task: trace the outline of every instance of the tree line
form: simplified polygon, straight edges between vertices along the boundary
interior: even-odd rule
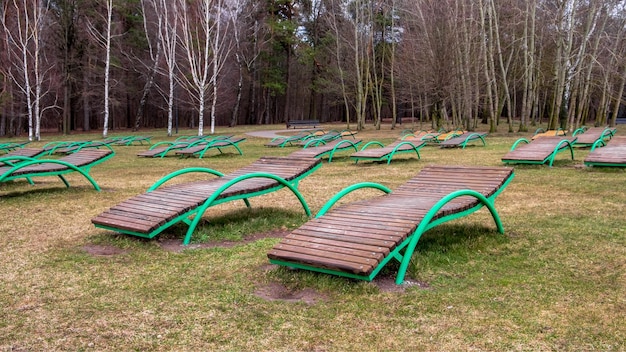
[[[101,130],[104,137],[112,129],[165,128],[170,136],[178,127],[197,128],[199,136],[219,125],[284,123],[289,120],[314,119],[324,122],[342,122],[349,128],[362,129],[369,123],[379,129],[383,119],[425,128],[454,128],[475,129],[479,123],[489,124],[489,130],[526,131],[538,122],[571,130],[585,124],[614,125],[622,103],[626,81],[626,3],[619,0],[197,0],[4,0],[0,9],[0,137],[27,134],[30,140],[39,140],[42,129],[63,132]]]

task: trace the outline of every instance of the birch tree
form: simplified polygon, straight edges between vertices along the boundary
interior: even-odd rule
[[[92,37],[103,47],[105,52],[104,67],[104,84],[103,107],[103,128],[102,135],[105,139],[108,135],[110,112],[110,82],[111,60],[111,41],[113,36],[112,32],[113,12],[113,0],[105,0],[105,14],[103,17],[103,23],[102,34],[98,29],[99,25],[90,22],[88,28]]]
[[[185,0],[178,0],[179,18],[181,25],[181,43],[186,60],[188,72],[183,72],[179,77],[183,80],[184,85],[193,96],[198,104],[198,135],[203,136],[205,106],[207,97],[212,92],[211,100],[210,133],[214,134],[215,122],[215,111],[217,100],[217,89],[219,74],[223,66],[228,50],[222,32],[227,24],[223,23],[222,15],[224,0],[202,0],[190,3]]]
[[[172,133],[174,110],[174,96],[176,81],[176,70],[177,66],[176,59],[178,40],[177,36],[178,30],[178,3],[175,1],[163,0],[142,0],[142,6],[144,17],[144,21],[146,21],[149,13],[156,19],[156,35],[157,48],[156,55],[152,56],[152,44],[150,47],[150,51],[153,63],[152,68],[150,72],[149,85],[145,87],[141,107],[145,102],[149,88],[155,79],[154,75],[158,72],[161,54],[163,56],[165,65],[165,71],[163,74],[167,77],[168,87],[166,96],[167,106],[167,135],[171,137]],[[141,110],[137,114],[135,125],[135,129],[139,129],[139,123],[141,115]],[[150,33],[149,29],[145,26],[145,32]],[[147,34],[149,44],[150,42],[149,34]]]
[[[10,66],[7,72],[12,81],[17,85],[24,96],[26,101],[28,118],[28,140],[40,140],[41,117],[44,110],[41,106],[43,96],[47,93],[44,89],[44,82],[51,66],[46,62],[43,52],[43,43],[42,38],[45,34],[47,21],[48,7],[48,2],[37,0],[13,0],[5,2],[1,21],[6,38],[5,42],[10,56]]]

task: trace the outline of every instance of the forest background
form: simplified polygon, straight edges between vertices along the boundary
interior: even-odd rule
[[[29,140],[39,140],[42,129],[63,132],[101,130],[104,138],[111,129],[167,128],[168,136],[179,127],[197,129],[200,136],[208,125],[212,134],[216,125],[272,124],[311,118],[323,122],[344,122],[348,128],[363,129],[369,122],[377,129],[384,117],[394,123],[412,119],[433,128],[460,127],[471,130],[481,123],[489,124],[488,130],[526,131],[537,122],[570,130],[585,124],[614,125],[620,110],[626,78],[626,2],[617,0],[128,0],[2,0],[0,10],[0,136],[28,135]]]

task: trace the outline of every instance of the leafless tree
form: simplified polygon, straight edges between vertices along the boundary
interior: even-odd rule
[[[10,57],[10,65],[7,72],[13,83],[17,85],[26,98],[28,118],[28,140],[40,140],[41,117],[44,110],[41,106],[43,96],[48,93],[44,89],[44,82],[49,71],[50,67],[43,54],[43,39],[45,35],[47,23],[48,3],[40,0],[14,0],[5,2],[1,20]]]
[[[180,42],[186,58],[188,72],[183,72],[178,77],[182,79],[186,88],[195,98],[198,104],[198,135],[203,136],[205,104],[208,95],[212,94],[211,99],[210,133],[214,134],[215,122],[215,111],[217,100],[217,89],[219,74],[228,51],[223,33],[228,22],[223,20],[224,0],[203,0],[193,3],[189,3],[184,0],[179,0],[178,4],[179,14],[179,20],[182,26]]]

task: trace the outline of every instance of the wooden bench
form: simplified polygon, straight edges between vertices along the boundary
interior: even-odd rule
[[[303,128],[305,127],[314,128],[320,125],[320,124],[319,120],[288,120],[286,124],[287,128],[299,128],[299,127]]]
[[[329,201],[314,218],[289,234],[267,253],[271,263],[362,280],[371,281],[389,261],[398,260],[400,264],[395,283],[401,284],[413,252],[422,234],[438,225],[470,214],[486,206],[489,210],[500,233],[504,232],[501,222],[494,205],[495,199],[513,178],[513,169],[508,167],[429,166],[424,168],[420,173],[393,192],[383,185],[372,183],[361,183],[345,188]],[[345,195],[362,188],[376,188],[388,194],[374,198],[349,203],[330,210]]]

